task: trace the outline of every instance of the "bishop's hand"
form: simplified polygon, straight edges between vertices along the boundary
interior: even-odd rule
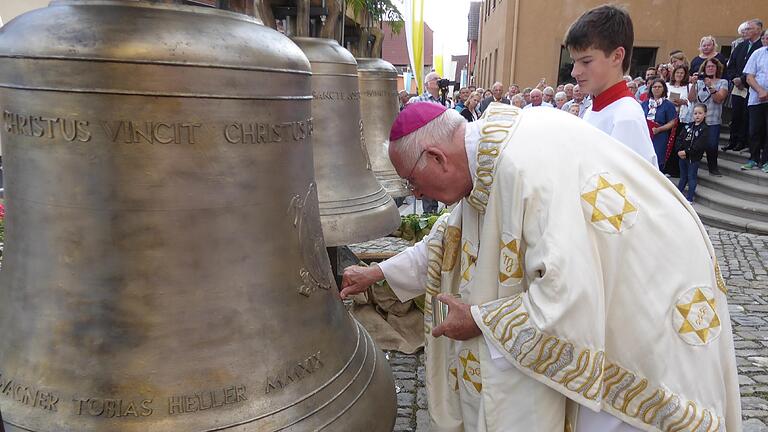
[[[441,294],[436,297],[441,302],[448,305],[449,312],[445,320],[438,326],[432,330],[432,336],[435,337],[445,336],[455,340],[467,340],[478,336],[482,333],[472,317],[470,305],[461,302],[455,297],[444,294]]]
[[[342,289],[340,293],[341,298],[345,300],[348,296],[361,293],[367,290],[368,287],[375,283],[385,279],[383,272],[376,264],[368,267],[353,265],[345,269],[342,278]]]

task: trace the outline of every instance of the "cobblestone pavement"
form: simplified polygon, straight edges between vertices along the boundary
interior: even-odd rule
[[[744,425],[744,432],[768,432],[768,237],[709,228],[708,232],[717,254],[723,276],[729,289],[729,305],[733,328],[741,390]],[[422,351],[412,355],[390,352],[388,356],[393,369],[397,388],[398,411],[395,431],[424,432],[428,431],[428,416],[426,394],[424,383],[424,355]]]

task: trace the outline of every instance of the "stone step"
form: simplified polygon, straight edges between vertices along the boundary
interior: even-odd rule
[[[718,158],[718,168],[723,174],[738,180],[762,186],[768,186],[768,174],[764,173],[758,169],[746,170],[741,170],[740,167],[743,163],[736,162],[727,158]],[[701,162],[699,172],[707,171],[707,166],[705,160]]]
[[[699,169],[698,178],[699,185],[711,189],[721,192],[730,196],[741,198],[745,200],[768,204],[768,187],[747,182],[738,179],[727,175],[719,177],[710,175],[706,169],[703,170]]]
[[[735,216],[756,221],[760,221],[768,224],[768,204],[761,202],[745,199],[704,186],[697,187],[695,201],[711,209],[715,210]]]
[[[731,150],[727,151],[719,151],[718,157],[718,161],[722,159],[725,159],[737,162],[740,164],[744,164],[749,158],[750,153],[746,148],[743,151],[737,152]]]
[[[699,203],[695,203],[694,208],[697,212],[702,222],[710,226],[735,231],[746,232],[761,235],[768,235],[768,223],[762,222],[725,213],[707,207]]]

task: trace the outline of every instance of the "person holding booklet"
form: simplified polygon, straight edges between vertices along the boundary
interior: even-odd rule
[[[688,68],[684,65],[678,65],[673,68],[670,82],[668,83],[669,99],[676,109],[678,114],[678,119],[677,124],[672,130],[670,134],[670,140],[667,150],[668,154],[664,172],[673,177],[679,177],[680,173],[679,161],[677,153],[671,150],[676,139],[685,125],[690,122],[690,107],[692,106],[688,101],[689,77]]]

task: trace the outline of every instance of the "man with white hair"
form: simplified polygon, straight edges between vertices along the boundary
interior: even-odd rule
[[[757,19],[751,19],[744,23],[742,36],[744,40],[734,47],[729,58],[724,78],[732,82],[734,86],[738,83],[742,86],[748,84],[744,69],[749,59],[756,50],[762,47],[761,35],[763,28],[763,22]],[[754,143],[746,139],[750,134],[750,117],[748,113],[748,98],[740,97],[731,97],[733,115],[731,135],[735,142],[741,142],[748,141],[751,149]],[[754,161],[750,158],[752,164],[748,163],[743,166],[748,169],[755,167],[759,161]],[[738,145],[734,144],[734,149],[739,149]]]
[[[611,137],[561,110],[523,110],[494,102],[479,120],[468,124],[457,112],[431,104],[413,104],[397,116],[390,133],[389,158],[416,196],[426,193],[448,203],[458,203],[451,213],[441,216],[426,239],[394,257],[371,267],[351,266],[344,271],[341,298],[365,291],[372,283],[385,279],[403,302],[425,293],[426,380],[431,432],[466,431],[545,432],[741,430],[741,416],[738,377],[725,287],[707,233],[689,203],[657,169]]]
[[[530,103],[524,107],[524,109],[540,107],[553,107],[553,105],[547,102],[543,102],[543,93],[541,90],[534,88],[530,93]]]
[[[561,92],[556,93],[554,99],[555,104],[554,107],[558,109],[562,109],[564,105],[568,100],[565,92],[561,90]]]
[[[573,94],[574,84],[570,83],[568,83],[564,85],[564,91],[566,94],[567,101],[569,101],[573,98]]]
[[[575,104],[579,106],[579,112],[578,116],[582,118],[587,109],[591,106],[591,99],[581,91],[581,88],[578,84],[574,86],[573,93],[573,98],[564,105],[562,109],[565,111],[569,111],[571,106]]]
[[[758,49],[762,47],[761,38],[763,30],[763,22],[758,19],[752,19],[747,21],[744,30],[744,41],[734,47],[727,64],[725,79],[732,80],[736,77],[742,77],[742,82],[746,82],[746,77],[743,73],[744,68],[750,56]]]
[[[555,104],[554,103],[555,89],[550,86],[546,86],[548,87],[545,87],[543,91],[542,90],[543,101],[551,105]]]
[[[519,108],[524,108],[525,104],[525,100],[522,94],[516,94],[511,100],[511,105],[515,106]]]
[[[481,103],[479,107],[480,112],[483,112],[491,102],[497,102],[509,105],[510,101],[503,93],[503,85],[499,82],[495,82],[491,88],[492,95],[484,99]]]
[[[735,47],[746,39],[746,32],[748,24],[746,21],[742,23],[737,27],[737,32],[739,35],[739,37],[731,42],[732,52]]]
[[[430,102],[442,105],[450,108],[450,102],[448,101],[443,102],[441,98],[438,82],[441,78],[439,74],[433,71],[429,73],[425,76],[424,87],[424,92],[420,95],[413,97],[409,100],[409,104],[416,102]]]

